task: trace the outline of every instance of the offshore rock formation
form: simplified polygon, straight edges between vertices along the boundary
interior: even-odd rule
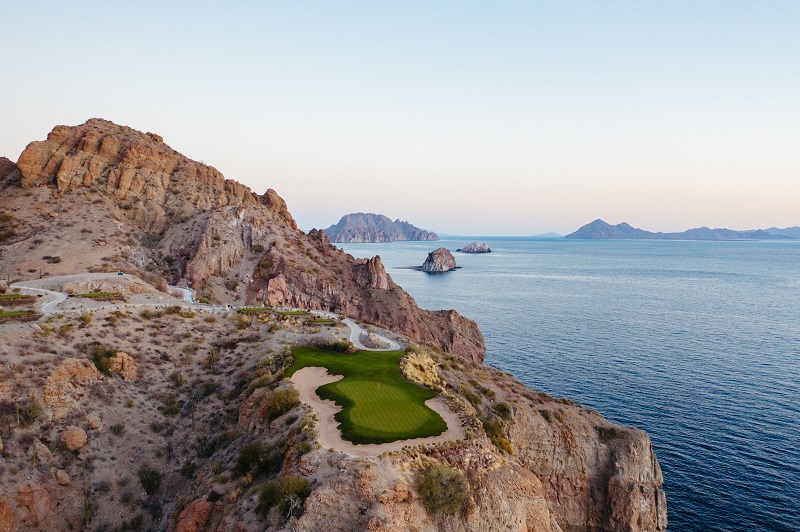
[[[491,251],[490,247],[484,243],[473,242],[463,248],[457,249],[456,252],[469,253],[490,253]]]
[[[443,247],[441,247],[429,253],[424,263],[419,269],[422,271],[430,273],[439,273],[451,271],[457,269],[455,259],[450,251]]]
[[[393,221],[384,215],[369,213],[356,213],[343,216],[338,223],[324,230],[332,242],[341,243],[372,243],[400,241],[436,241],[439,237],[434,233],[423,230],[405,221],[397,220]]]

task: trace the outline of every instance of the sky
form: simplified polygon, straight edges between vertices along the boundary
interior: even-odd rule
[[[49,2],[0,0],[4,28],[0,35],[0,155],[16,160],[29,141],[42,140],[56,124],[77,125],[95,116],[163,136],[168,145],[261,193],[272,187],[284,198],[301,228],[327,227],[349,212],[376,212],[445,234],[498,235],[566,234],[597,218],[656,231],[678,231],[700,226],[746,229],[800,225],[800,1],[543,2],[472,1],[324,2]]]

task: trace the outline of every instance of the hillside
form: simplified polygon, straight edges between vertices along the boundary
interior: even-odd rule
[[[582,227],[565,237],[571,239],[658,239],[681,240],[776,240],[800,237],[800,232],[797,228],[737,231],[723,228],[713,229],[706,227],[696,228],[681,232],[666,233],[660,232],[652,232],[632,227],[626,223],[612,225],[602,220],[598,219]]]
[[[355,213],[343,216],[337,224],[331,226],[324,231],[333,242],[342,243],[372,243],[400,241],[435,241],[439,239],[436,234],[416,227],[405,221],[393,220],[383,215],[368,213]]]
[[[614,425],[592,410],[529,389],[508,374],[483,365],[483,338],[474,322],[453,311],[424,311],[387,275],[379,257],[359,261],[336,249],[322,231],[299,232],[283,200],[272,189],[261,195],[168,148],[160,137],[95,119],[76,127],[58,126],[45,141],[30,143],[16,164],[0,159],[0,269],[10,279],[0,282],[1,309],[36,309],[22,318],[11,311],[0,323],[0,530],[167,530],[171,531],[312,530],[417,530],[640,531],[666,528],[666,504],[661,471],[646,432]],[[426,445],[396,443],[396,450],[375,455],[348,452],[318,443],[321,420],[286,377],[295,346],[315,345],[343,351],[352,348],[352,326],[365,332],[357,338],[386,338],[404,350],[401,366],[404,377],[437,392],[461,426],[464,437]],[[280,311],[282,306],[333,312],[353,319]],[[192,288],[201,305],[169,285]]]

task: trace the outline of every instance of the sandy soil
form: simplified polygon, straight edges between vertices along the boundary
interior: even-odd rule
[[[448,429],[439,436],[405,440],[384,444],[367,444],[359,445],[343,440],[336,421],[333,416],[342,409],[332,401],[321,399],[316,393],[316,389],[326,384],[342,379],[342,375],[331,375],[326,368],[318,367],[306,367],[296,372],[290,379],[299,390],[300,399],[314,409],[318,416],[318,441],[323,448],[332,448],[349,455],[359,457],[378,456],[386,452],[397,451],[406,446],[422,445],[462,439],[466,436],[457,415],[448,409],[440,398],[436,398],[426,401],[426,405],[438,413],[446,422]]]

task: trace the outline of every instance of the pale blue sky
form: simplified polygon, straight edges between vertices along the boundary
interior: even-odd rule
[[[347,212],[376,211],[440,232],[467,234],[531,234],[549,231],[566,233],[598,217],[654,230],[679,230],[701,225],[741,228],[800,225],[800,2],[275,2],[183,3],[165,6],[160,2],[2,2],[3,30],[0,34],[0,153],[15,161],[28,141],[43,139],[55,124],[77,124],[96,116],[162,135],[169,145],[262,192],[270,186],[282,194],[302,228],[331,225]]]

